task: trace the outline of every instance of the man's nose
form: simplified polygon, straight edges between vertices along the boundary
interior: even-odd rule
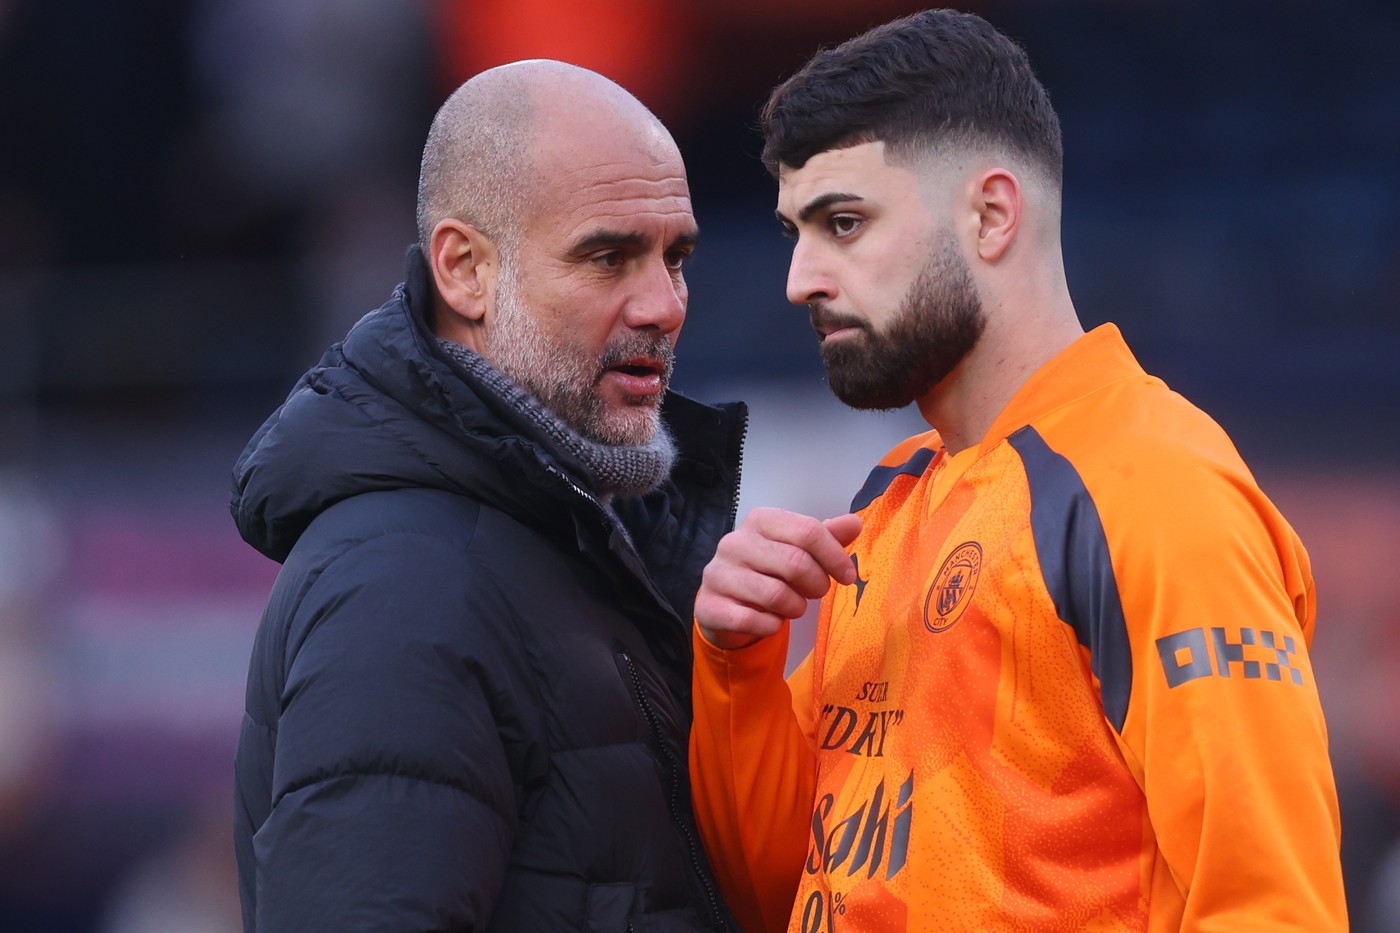
[[[786,286],[786,295],[791,304],[806,305],[818,300],[831,301],[835,296],[835,286],[831,278],[821,270],[815,252],[807,247],[799,240],[794,246]]]
[[[648,265],[639,282],[637,292],[629,299],[624,322],[633,329],[653,328],[662,333],[669,334],[679,329],[685,318],[687,302],[687,294],[684,282],[669,269],[663,261]]]

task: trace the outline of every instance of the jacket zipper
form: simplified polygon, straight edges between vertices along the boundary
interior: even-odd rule
[[[601,531],[605,534],[609,534],[621,524],[602,504],[596,497],[582,488],[563,472],[551,466],[546,466],[547,472],[556,477],[561,484],[586,503],[598,518]],[[670,616],[681,624],[683,637],[688,642],[690,635],[689,624],[680,620],[663,595],[658,592],[653,581],[647,579],[642,581],[649,589],[653,599],[664,609],[670,610]],[[631,543],[624,527],[623,534],[628,541],[628,545],[636,554],[636,546]],[[734,507],[737,511],[737,485],[736,487]]]
[[[715,930],[727,929],[713,885],[703,869],[698,853],[698,842],[678,809],[677,799],[679,764],[671,753],[662,736],[659,722],[647,698],[633,660],[628,652],[622,651],[621,656],[627,667],[637,701],[652,733],[656,746],[668,765],[671,773],[668,790],[668,805],[673,821],[681,832],[685,842],[692,869],[703,885],[715,922]]]
[[[740,493],[743,462],[743,453],[746,441],[749,424],[747,412],[741,417],[738,448],[735,452],[734,463],[734,479],[728,530],[733,530],[736,525],[739,507]]]
[[[599,500],[574,482],[566,474],[552,466],[546,466],[546,470],[555,477],[578,497],[586,502],[596,514],[605,530],[610,530],[612,526],[612,519],[605,508]]]

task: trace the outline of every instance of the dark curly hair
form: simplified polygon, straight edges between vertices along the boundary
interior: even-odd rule
[[[834,48],[823,50],[772,92],[761,113],[764,163],[775,176],[781,164],[798,169],[819,152],[882,140],[894,158],[908,161],[933,148],[988,145],[1025,158],[1059,189],[1062,177],[1063,151],[1059,119],[1021,47],[977,15],[942,9],[922,11],[881,25]]]

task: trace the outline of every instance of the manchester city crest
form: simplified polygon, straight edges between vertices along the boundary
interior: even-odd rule
[[[926,597],[924,608],[924,623],[929,632],[940,633],[947,630],[956,623],[970,602],[980,574],[982,563],[982,549],[976,541],[969,541],[958,546],[946,558],[937,573]]]

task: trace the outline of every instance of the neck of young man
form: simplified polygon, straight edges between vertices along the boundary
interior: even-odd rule
[[[994,315],[988,322],[981,339],[950,374],[916,402],[925,421],[936,430],[949,453],[954,454],[981,443],[997,418],[1024,384],[1042,367],[1081,336],[1085,332],[1071,309],[1033,316],[1019,315],[1013,320],[1006,314]]]

